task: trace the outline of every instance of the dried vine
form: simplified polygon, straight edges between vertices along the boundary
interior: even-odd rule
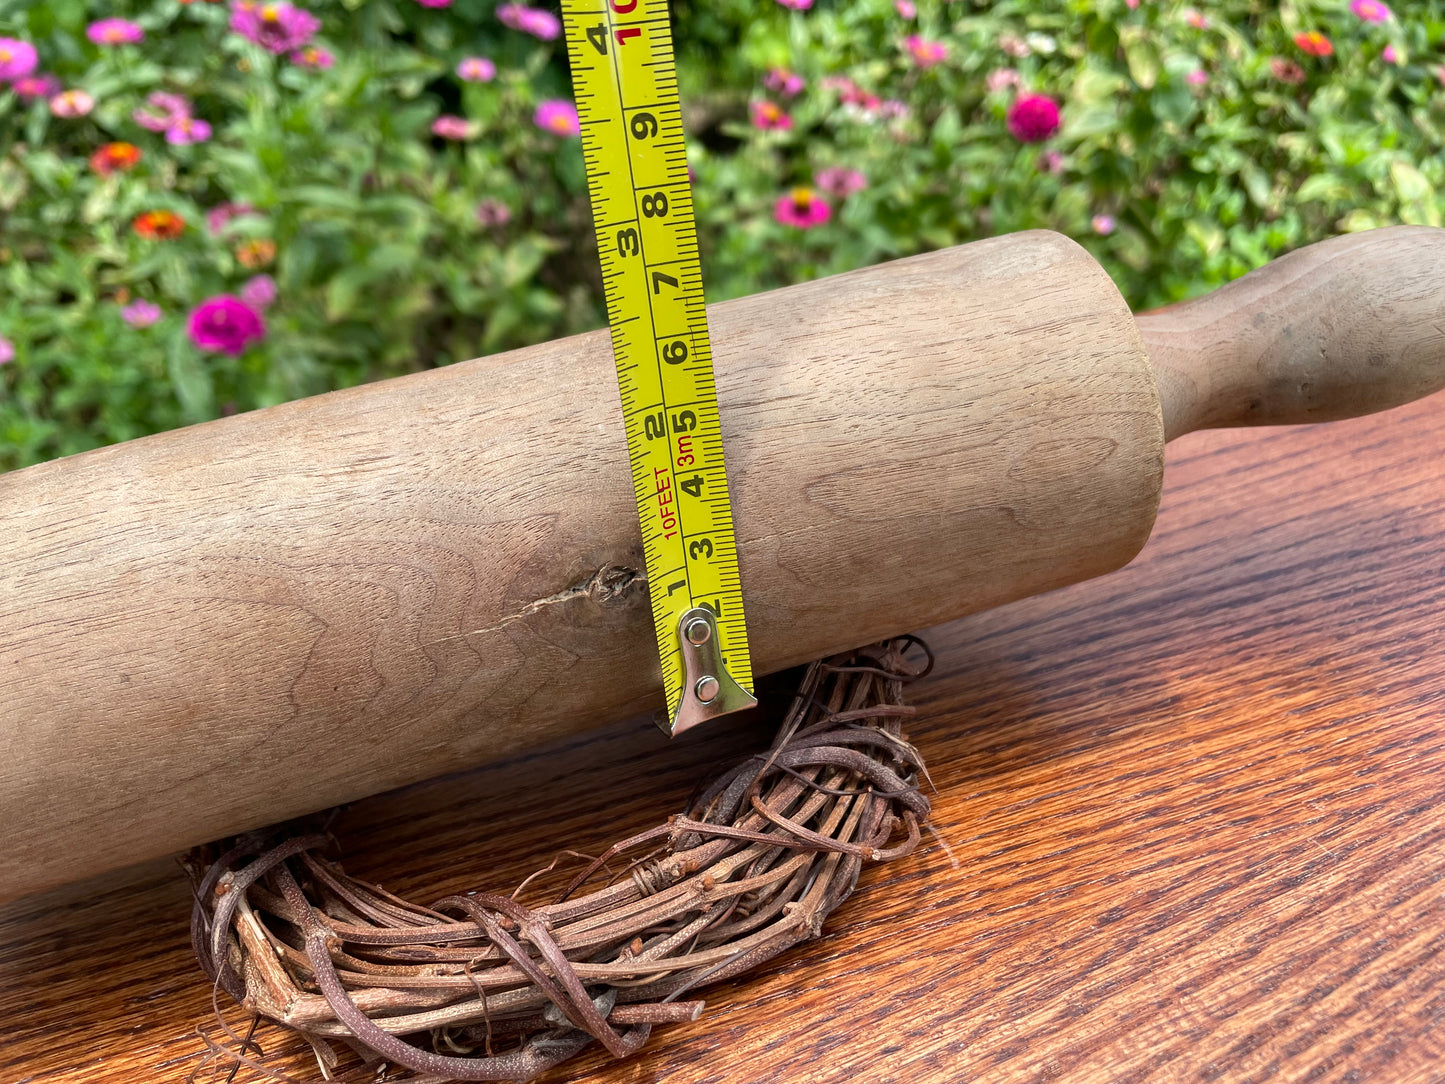
[[[901,731],[903,684],[928,670],[909,666],[903,655],[917,640],[908,637],[811,664],[770,749],[743,761],[710,785],[683,815],[618,843],[583,870],[553,902],[532,908],[511,897],[476,891],[421,906],[351,877],[319,853],[332,842],[327,834],[248,835],[193,853],[188,863],[196,890],[191,933],[198,961],[214,983],[251,1011],[296,1029],[312,1043],[324,1068],[337,1062],[328,1040],[341,1040],[368,1059],[406,1067],[427,1080],[524,1080],[574,1055],[595,1040],[618,1059],[639,1050],[655,1024],[697,1019],[704,1003],[683,998],[702,985],[743,974],[795,944],[820,934],[824,918],[853,891],[863,863],[901,857],[915,849],[930,805],[918,786],[926,768]],[[586,895],[577,896],[617,859],[626,868]],[[254,1066],[247,1038],[230,1057]]]

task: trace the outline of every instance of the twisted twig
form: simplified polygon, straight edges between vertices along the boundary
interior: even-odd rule
[[[898,858],[914,849],[930,805],[919,789],[923,761],[901,733],[903,683],[921,674],[902,657],[915,640],[907,638],[812,664],[770,750],[739,763],[704,791],[684,815],[617,844],[589,865],[554,902],[534,908],[489,892],[449,896],[423,908],[354,878],[317,853],[330,843],[323,833],[276,839],[253,834],[191,855],[195,895],[191,938],[199,961],[213,982],[251,1011],[296,1028],[329,1060],[326,1039],[342,1039],[369,1057],[404,1066],[432,1080],[523,1080],[598,1042],[615,1057],[626,1057],[645,1043],[653,1024],[696,1019],[704,1003],[682,998],[700,985],[740,975],[802,940],[818,936],[826,915],[853,891],[863,862]],[[624,877],[576,897],[613,856],[636,853],[650,843],[660,847],[633,860]]]

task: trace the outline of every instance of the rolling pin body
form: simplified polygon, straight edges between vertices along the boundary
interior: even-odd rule
[[[0,588],[0,899],[484,761],[662,703],[609,339],[600,332],[132,441],[0,477],[0,530],[8,548]],[[1096,575],[1125,564],[1148,538],[1161,488],[1165,420],[1139,328],[1105,272],[1074,242],[1041,231],[987,241],[711,307],[718,384],[755,668],[760,674]],[[1171,362],[1170,396],[1211,425],[1222,411],[1188,374],[1192,339],[1159,348]]]

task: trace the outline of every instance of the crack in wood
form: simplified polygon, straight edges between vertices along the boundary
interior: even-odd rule
[[[550,595],[534,600],[515,612],[504,616],[495,624],[431,641],[434,644],[498,631],[517,621],[522,620],[550,607],[587,597],[600,605],[622,597],[647,582],[645,573],[631,567],[618,565],[605,565],[584,579]]]

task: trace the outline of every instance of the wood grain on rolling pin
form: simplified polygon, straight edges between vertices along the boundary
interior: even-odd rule
[[[1172,446],[1158,530],[1140,558],[1119,573],[933,629],[940,665],[914,692],[921,711],[910,732],[933,766],[935,820],[959,863],[954,869],[936,845],[904,862],[865,871],[858,894],[835,913],[822,939],[789,952],[748,981],[711,990],[699,1022],[660,1029],[645,1052],[613,1068],[591,1060],[545,1084],[733,1084],[758,1080],[788,1084],[1247,1084],[1437,1084],[1445,1053],[1445,654],[1438,648],[1445,607],[1445,397],[1377,417],[1297,430],[1197,433]],[[0,907],[0,1080],[41,1084],[179,1084],[196,1065],[211,998],[187,950],[188,893],[178,869],[165,862]],[[348,868],[414,897],[512,885],[567,846],[589,851],[662,820],[739,745],[764,735],[725,727],[665,744],[640,720],[506,763],[356,804],[337,825]],[[257,1038],[299,1080],[317,1079],[305,1044],[264,1026]]]
[[[0,817],[9,827],[0,858],[0,898],[467,766],[662,703],[609,339],[597,333],[134,441],[0,477],[0,528],[11,541],[0,574]],[[713,307],[710,316],[755,670],[766,672],[1107,571],[1132,558],[1151,528],[1163,461],[1158,399],[1132,316],[1103,270],[1071,240],[1035,232],[988,241]]]

